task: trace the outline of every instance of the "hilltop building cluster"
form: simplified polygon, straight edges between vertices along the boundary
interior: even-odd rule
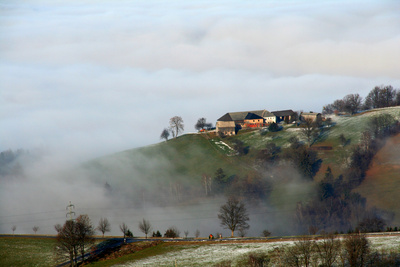
[[[216,126],[216,130],[218,134],[223,135],[236,135],[240,129],[251,128],[257,128],[266,127],[273,123],[278,123],[282,122],[291,123],[297,120],[303,120],[310,119],[313,121],[321,121],[322,119],[321,113],[308,112],[303,112],[299,115],[292,110],[286,110],[274,111],[270,112],[264,109],[264,110],[247,111],[239,112],[230,112],[225,114],[217,120]]]

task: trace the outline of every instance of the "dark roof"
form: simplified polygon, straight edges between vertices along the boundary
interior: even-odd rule
[[[262,119],[264,118],[256,114],[252,113],[249,112],[245,118],[246,120],[257,119]]]
[[[292,110],[282,110],[280,111],[272,111],[273,114],[278,117],[288,116],[292,116],[294,113],[294,111]]]
[[[226,114],[219,118],[217,121],[233,121],[232,116],[231,118],[230,113],[226,113]]]
[[[217,120],[220,121],[239,121],[244,120],[248,113],[249,112],[229,112],[231,113],[227,113]]]
[[[235,112],[233,112],[227,113],[218,119],[217,121],[242,121],[245,119],[249,119],[246,117],[250,114],[252,114],[258,116],[262,118],[270,115],[271,113],[266,110],[256,110],[254,111]]]

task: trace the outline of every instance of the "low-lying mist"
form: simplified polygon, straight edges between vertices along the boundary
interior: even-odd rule
[[[217,216],[221,205],[226,202],[226,196],[222,194],[206,196],[201,181],[201,174],[194,179],[176,171],[175,166],[171,166],[171,159],[163,156],[153,157],[136,149],[134,153],[124,152],[86,162],[82,164],[56,154],[30,153],[23,157],[18,157],[13,164],[21,167],[18,175],[2,175],[0,183],[0,233],[12,233],[12,225],[17,226],[15,234],[33,234],[32,227],[39,226],[38,234],[56,234],[54,224],[63,224],[69,215],[67,207],[70,203],[74,205],[72,210],[75,217],[87,213],[96,227],[100,218],[107,218],[112,226],[109,235],[122,235],[119,225],[125,222],[135,236],[143,236],[138,227],[138,222],[144,218],[151,222],[154,232],[158,230],[163,234],[168,227],[175,226],[180,230],[183,237],[183,231],[189,231],[189,236],[193,236],[196,230],[200,230],[200,236],[219,233],[225,236],[230,235],[230,231],[221,227]],[[278,181],[273,181],[274,177],[271,173],[267,175],[275,184],[275,188],[269,196],[269,200],[249,200],[246,204],[250,217],[248,236],[261,236],[262,231],[267,229],[274,235],[292,233],[293,216],[298,199],[307,198],[310,190],[310,184],[297,175],[286,170],[285,179]]]

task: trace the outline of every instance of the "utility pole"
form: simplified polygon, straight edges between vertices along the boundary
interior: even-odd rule
[[[74,220],[75,212],[72,210],[76,207],[70,202],[72,201],[69,201],[69,205],[66,208],[67,212],[68,211],[66,215],[67,219],[69,216],[69,220],[72,221]]]

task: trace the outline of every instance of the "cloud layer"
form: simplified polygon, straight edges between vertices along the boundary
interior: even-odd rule
[[[213,122],[226,112],[250,109],[263,109],[274,110],[287,108],[320,111],[323,105],[348,93],[358,92],[364,96],[375,85],[385,84],[400,85],[400,53],[400,30],[398,26],[400,4],[395,1],[343,2],[275,1],[189,1],[168,2],[162,1],[82,1],[78,2],[37,0],[33,1],[8,1],[1,4],[0,44],[1,106],[1,149],[39,146],[77,150],[84,148],[86,157],[132,147],[136,147],[157,142],[162,129],[167,126],[169,117],[180,114],[186,123],[186,131],[192,131],[197,118],[205,117]]]

